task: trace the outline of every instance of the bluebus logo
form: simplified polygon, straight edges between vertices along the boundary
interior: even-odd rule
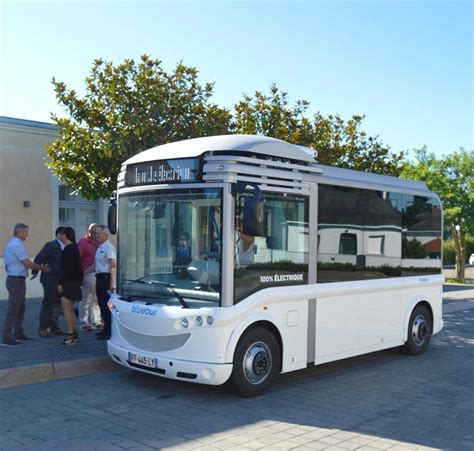
[[[157,314],[157,310],[151,309],[148,307],[144,307],[136,305],[134,305],[131,310],[132,313],[134,313],[149,316],[154,316]]]

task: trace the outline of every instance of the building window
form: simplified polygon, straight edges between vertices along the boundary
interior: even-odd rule
[[[76,194],[74,189],[65,185],[59,185],[59,206],[58,217],[59,225],[64,226],[70,226],[75,228],[77,241],[78,240],[87,233],[88,228],[91,223],[97,223],[99,218],[99,203],[96,201],[89,201]]]
[[[340,237],[339,250],[339,254],[356,255],[357,255],[357,236],[356,234],[348,233],[342,233]]]
[[[368,244],[367,253],[373,255],[384,255],[385,249],[385,237],[386,236],[383,235],[379,236],[369,236],[368,239]]]

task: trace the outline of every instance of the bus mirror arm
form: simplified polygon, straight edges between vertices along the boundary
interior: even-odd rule
[[[116,198],[117,200],[117,195],[116,191],[113,191],[111,195],[109,200],[108,215],[108,227],[110,231],[110,233],[115,235],[117,231],[117,205]]]

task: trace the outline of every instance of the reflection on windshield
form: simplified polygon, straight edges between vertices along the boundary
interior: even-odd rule
[[[199,189],[201,190],[148,191],[119,197],[119,248],[118,291],[123,299],[174,305],[181,305],[180,297],[191,307],[207,305],[220,305],[220,282],[222,193],[220,189]]]

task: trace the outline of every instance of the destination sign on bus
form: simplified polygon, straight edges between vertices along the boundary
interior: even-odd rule
[[[131,186],[153,184],[162,184],[195,182],[198,180],[199,168],[199,159],[182,159],[164,160],[140,163],[128,166],[126,176],[126,185]]]

